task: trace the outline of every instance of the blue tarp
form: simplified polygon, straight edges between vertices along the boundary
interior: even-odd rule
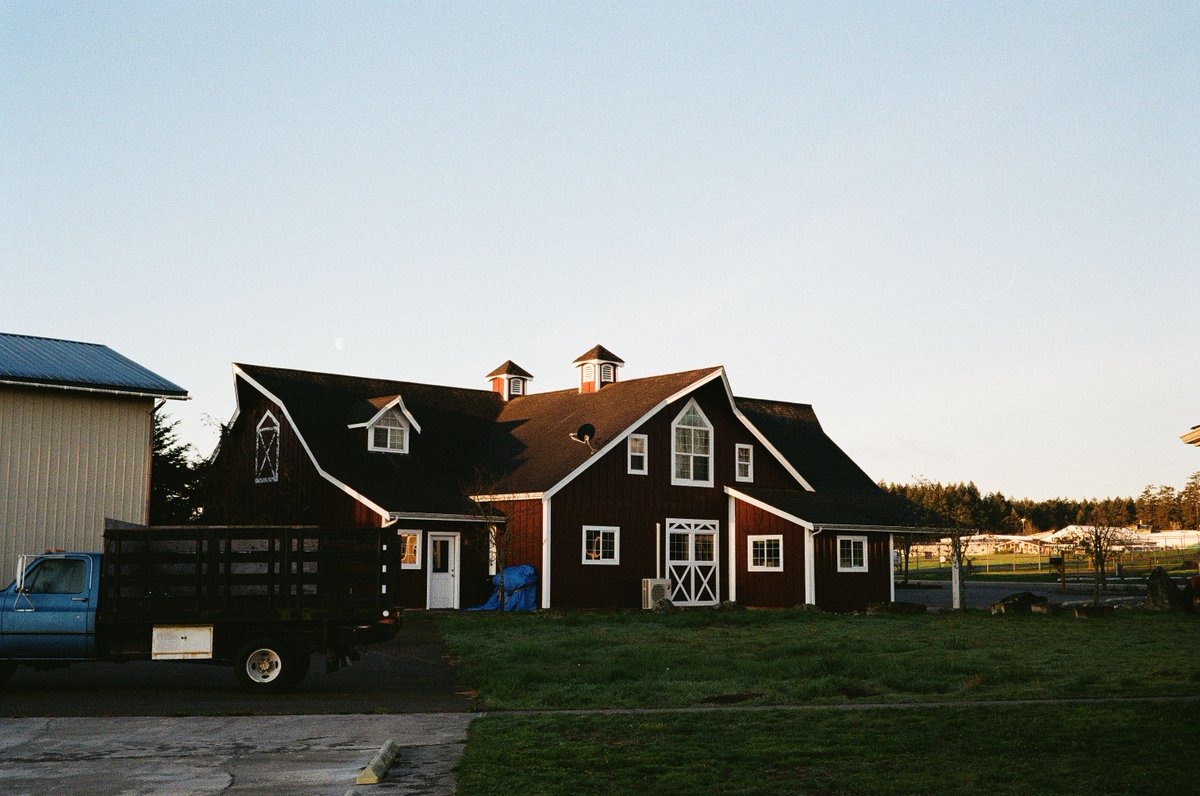
[[[470,611],[500,610],[500,584],[503,579],[505,594],[504,611],[535,611],[537,607],[537,572],[531,565],[519,565],[505,568],[503,572],[492,577],[492,581],[497,587],[489,600],[482,605],[466,609]]]

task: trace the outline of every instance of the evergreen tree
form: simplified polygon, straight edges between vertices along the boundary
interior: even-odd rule
[[[169,525],[186,523],[196,518],[197,510],[195,503],[197,476],[197,467],[193,459],[194,450],[190,444],[180,442],[176,431],[180,421],[176,420],[169,422],[164,414],[155,411],[153,415],[153,429],[149,512],[150,525]]]

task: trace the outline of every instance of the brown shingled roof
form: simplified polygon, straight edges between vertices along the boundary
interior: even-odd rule
[[[491,494],[537,493],[549,490],[594,455],[587,445],[572,439],[570,435],[587,423],[595,428],[590,447],[598,451],[628,430],[658,406],[679,393],[721,372],[719,366],[614,383],[599,392],[582,394],[573,389],[531,395],[505,405],[488,440],[484,457],[488,468],[497,475]]]
[[[596,360],[621,364],[625,364],[623,360],[601,345],[597,345],[574,360],[572,364]]]
[[[512,361],[508,360],[486,375],[485,378],[491,378],[496,376],[507,375],[518,376],[530,379],[534,378],[531,374]]]

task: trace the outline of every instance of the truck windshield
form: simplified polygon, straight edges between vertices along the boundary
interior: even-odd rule
[[[27,574],[25,581],[26,590],[31,593],[43,593],[76,594],[84,591],[86,584],[86,563],[79,559],[45,559]]]

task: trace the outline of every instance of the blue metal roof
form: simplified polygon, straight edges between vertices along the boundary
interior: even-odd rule
[[[186,398],[188,393],[185,389],[134,362],[104,345],[21,335],[0,333],[0,382],[25,383],[67,388],[98,389],[166,397]]]

